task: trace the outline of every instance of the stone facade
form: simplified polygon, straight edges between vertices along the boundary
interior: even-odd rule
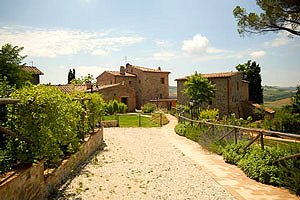
[[[246,89],[247,84],[243,84],[242,77],[243,79],[243,72],[226,72],[224,73],[202,74],[202,76],[209,79],[212,83],[216,84],[216,91],[215,98],[209,103],[211,108],[215,108],[219,109],[221,117],[230,113],[235,113],[239,117],[243,116],[241,108],[241,101],[247,101],[247,96],[242,95],[246,93],[242,91]],[[187,77],[176,79],[177,83],[177,102],[180,104],[186,104],[189,102],[189,98],[183,94],[182,90],[184,89],[184,83],[187,79]],[[202,105],[207,106],[208,104]]]
[[[117,101],[125,103],[127,105],[129,113],[130,112],[135,111],[136,107],[136,94],[135,90],[131,87],[128,86],[123,83],[118,83],[116,84],[100,86],[96,91],[101,93],[102,95],[103,93],[103,98],[108,101],[109,100],[117,100]]]
[[[103,93],[104,97],[109,100],[116,99],[121,102],[122,96],[128,97],[128,108],[136,107],[133,108],[139,108],[143,105],[151,100],[158,99],[169,99],[169,80],[168,76],[170,72],[160,70],[160,67],[156,69],[152,69],[143,67],[135,66],[128,63],[125,69],[124,65],[120,67],[120,71],[106,71],[101,74],[97,77],[97,84],[99,91]],[[115,90],[112,88],[108,92],[108,89],[100,89],[102,88],[106,88],[110,85],[114,85],[115,84],[119,84],[123,85],[123,90],[127,90],[128,92],[127,95],[124,94],[122,90]],[[130,92],[129,91],[133,89],[134,93]],[[132,102],[134,98],[135,104]],[[129,99],[132,103],[129,104]],[[113,97],[111,93],[115,94]]]

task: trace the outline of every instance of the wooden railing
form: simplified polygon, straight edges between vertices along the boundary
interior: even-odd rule
[[[183,116],[180,114],[178,114],[178,121],[182,123],[187,123],[191,125],[196,127],[200,125],[208,126],[207,133],[212,130],[213,132],[217,131],[217,128],[225,128],[227,131],[220,136],[215,142],[218,142],[231,135],[233,135],[234,140],[234,144],[238,142],[238,134],[251,136],[252,139],[249,142],[243,149],[245,150],[246,149],[250,146],[256,141],[260,140],[260,145],[263,150],[265,147],[265,140],[267,136],[269,140],[277,140],[280,138],[284,140],[282,141],[286,141],[298,143],[300,142],[300,135],[295,134],[285,133],[257,128],[249,128],[231,125],[222,124],[201,120],[193,120]],[[279,159],[275,162],[278,162],[289,159],[294,158],[300,158],[300,153],[296,153],[298,154],[290,155]]]

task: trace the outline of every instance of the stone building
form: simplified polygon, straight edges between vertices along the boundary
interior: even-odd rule
[[[36,85],[40,83],[40,75],[44,75],[45,74],[36,67],[34,66],[23,66],[22,68],[24,71],[29,72],[32,76],[31,80],[29,81],[33,84]]]
[[[215,108],[219,109],[221,116],[226,115],[230,113],[235,113],[239,117],[243,116],[241,105],[243,101],[248,101],[248,83],[243,82],[243,72],[223,72],[225,73],[220,73],[202,74],[202,76],[209,79],[212,83],[216,84],[216,92],[215,97],[212,101],[208,103],[211,108]],[[188,77],[185,77],[176,79],[177,83],[177,102],[180,104],[188,104],[189,100],[187,96],[183,94],[184,84]],[[206,106],[208,105],[203,105]]]
[[[132,65],[127,62],[126,67],[122,66],[120,67],[120,71],[105,71],[97,77],[97,91],[103,93],[104,98],[108,100],[115,99],[128,105],[128,111],[133,111],[137,108],[140,109],[142,105],[143,105],[151,100],[168,99],[169,97],[169,79],[168,77],[170,72],[166,71],[162,71],[160,67],[153,69],[137,66]]]

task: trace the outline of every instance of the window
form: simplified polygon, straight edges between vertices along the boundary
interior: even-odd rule
[[[160,94],[160,99],[162,99],[162,94]]]
[[[111,84],[114,82],[111,80],[110,83]]]
[[[141,80],[139,80],[139,83],[141,83]]]
[[[212,100],[211,100],[208,102],[210,106],[211,104],[212,106]]]
[[[131,81],[129,79],[129,84],[131,84]]]
[[[164,84],[165,82],[164,78],[161,78],[161,84]]]

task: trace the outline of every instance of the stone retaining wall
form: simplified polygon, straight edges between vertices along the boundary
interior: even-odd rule
[[[6,200],[39,199],[44,199],[60,184],[66,179],[69,174],[93,153],[100,147],[103,142],[103,128],[101,128],[94,133],[90,135],[86,142],[84,143],[79,151],[71,156],[67,159],[63,160],[60,166],[51,172],[44,176],[44,163],[45,162],[41,161],[36,164],[34,164],[26,169],[17,171],[12,176],[8,178],[4,181],[0,183],[0,200]]]

